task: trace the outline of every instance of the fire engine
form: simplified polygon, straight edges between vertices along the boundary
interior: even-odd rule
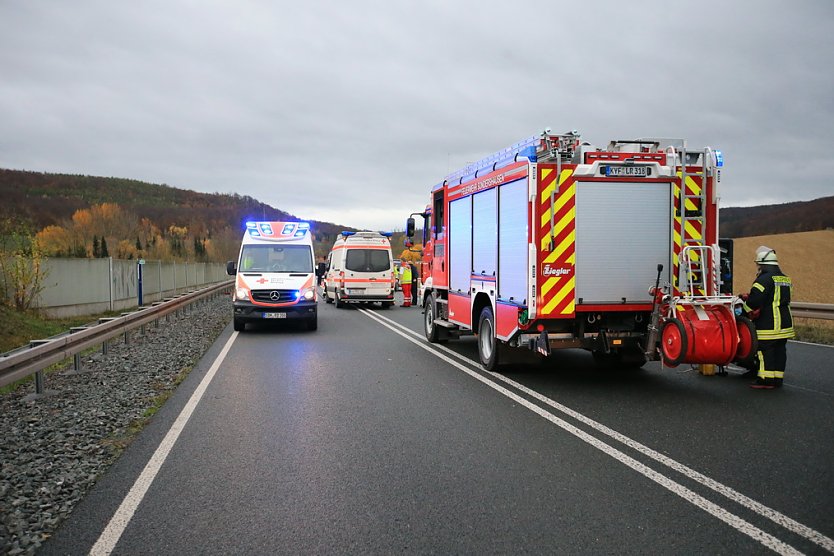
[[[584,348],[605,366],[639,366],[660,357],[667,366],[690,363],[720,366],[749,359],[756,350],[753,323],[739,315],[741,302],[737,297],[721,293],[720,252],[718,245],[718,206],[723,154],[711,148],[688,149],[684,140],[613,140],[603,149],[582,140],[576,131],[556,135],[547,129],[449,175],[432,188],[430,202],[423,212],[412,214],[405,227],[408,238],[415,236],[415,215],[423,219],[423,255],[419,301],[423,309],[424,333],[429,342],[441,342],[474,332],[482,365],[488,370],[496,370],[509,347],[528,348],[546,357],[559,348]]]

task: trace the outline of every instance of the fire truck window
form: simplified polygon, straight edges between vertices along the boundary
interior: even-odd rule
[[[443,190],[436,192],[435,196],[432,216],[434,221],[434,237],[436,238],[443,233],[444,221],[444,215]]]

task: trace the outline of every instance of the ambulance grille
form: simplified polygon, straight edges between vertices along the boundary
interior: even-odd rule
[[[252,297],[253,301],[265,303],[284,303],[294,301],[296,300],[296,290],[285,290],[252,290]]]

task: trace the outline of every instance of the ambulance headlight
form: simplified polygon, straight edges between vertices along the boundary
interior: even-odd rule
[[[299,292],[299,298],[309,301],[313,300],[315,296],[315,292],[314,289],[310,288],[308,289],[304,289]]]
[[[247,289],[242,287],[237,287],[235,290],[235,300],[249,300],[249,294]]]

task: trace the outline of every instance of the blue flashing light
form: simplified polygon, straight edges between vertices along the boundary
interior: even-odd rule
[[[342,236],[347,237],[354,235],[355,235],[356,232],[348,231],[342,231],[341,234]]]
[[[297,223],[298,230],[309,230],[310,228],[310,224],[307,222],[301,222]]]
[[[259,222],[258,225],[260,232],[265,235],[272,235],[273,231],[271,225],[267,222]]]
[[[246,227],[248,232],[250,236],[255,237],[260,237],[261,235],[259,231],[258,232],[257,222],[251,222],[251,221],[246,223]]]
[[[301,292],[299,291],[295,291],[294,294],[295,299],[298,300],[301,296]]]
[[[293,223],[289,223],[285,224],[282,230],[282,235],[291,235],[294,231],[296,227],[297,226]]]
[[[476,173],[487,168],[493,168],[498,164],[507,165],[503,163],[510,159],[514,161],[521,157],[525,157],[534,162],[536,161],[537,149],[542,137],[541,133],[535,135],[516,143],[451,174],[445,178],[448,183],[468,181],[473,178]]]
[[[383,236],[388,238],[392,237],[393,233],[391,232],[387,232],[379,231],[378,233]]]
[[[716,167],[723,167],[723,155],[722,151],[718,150],[715,150],[714,153],[715,153]]]
[[[294,235],[294,237],[303,237],[307,232],[307,230],[297,230]]]

